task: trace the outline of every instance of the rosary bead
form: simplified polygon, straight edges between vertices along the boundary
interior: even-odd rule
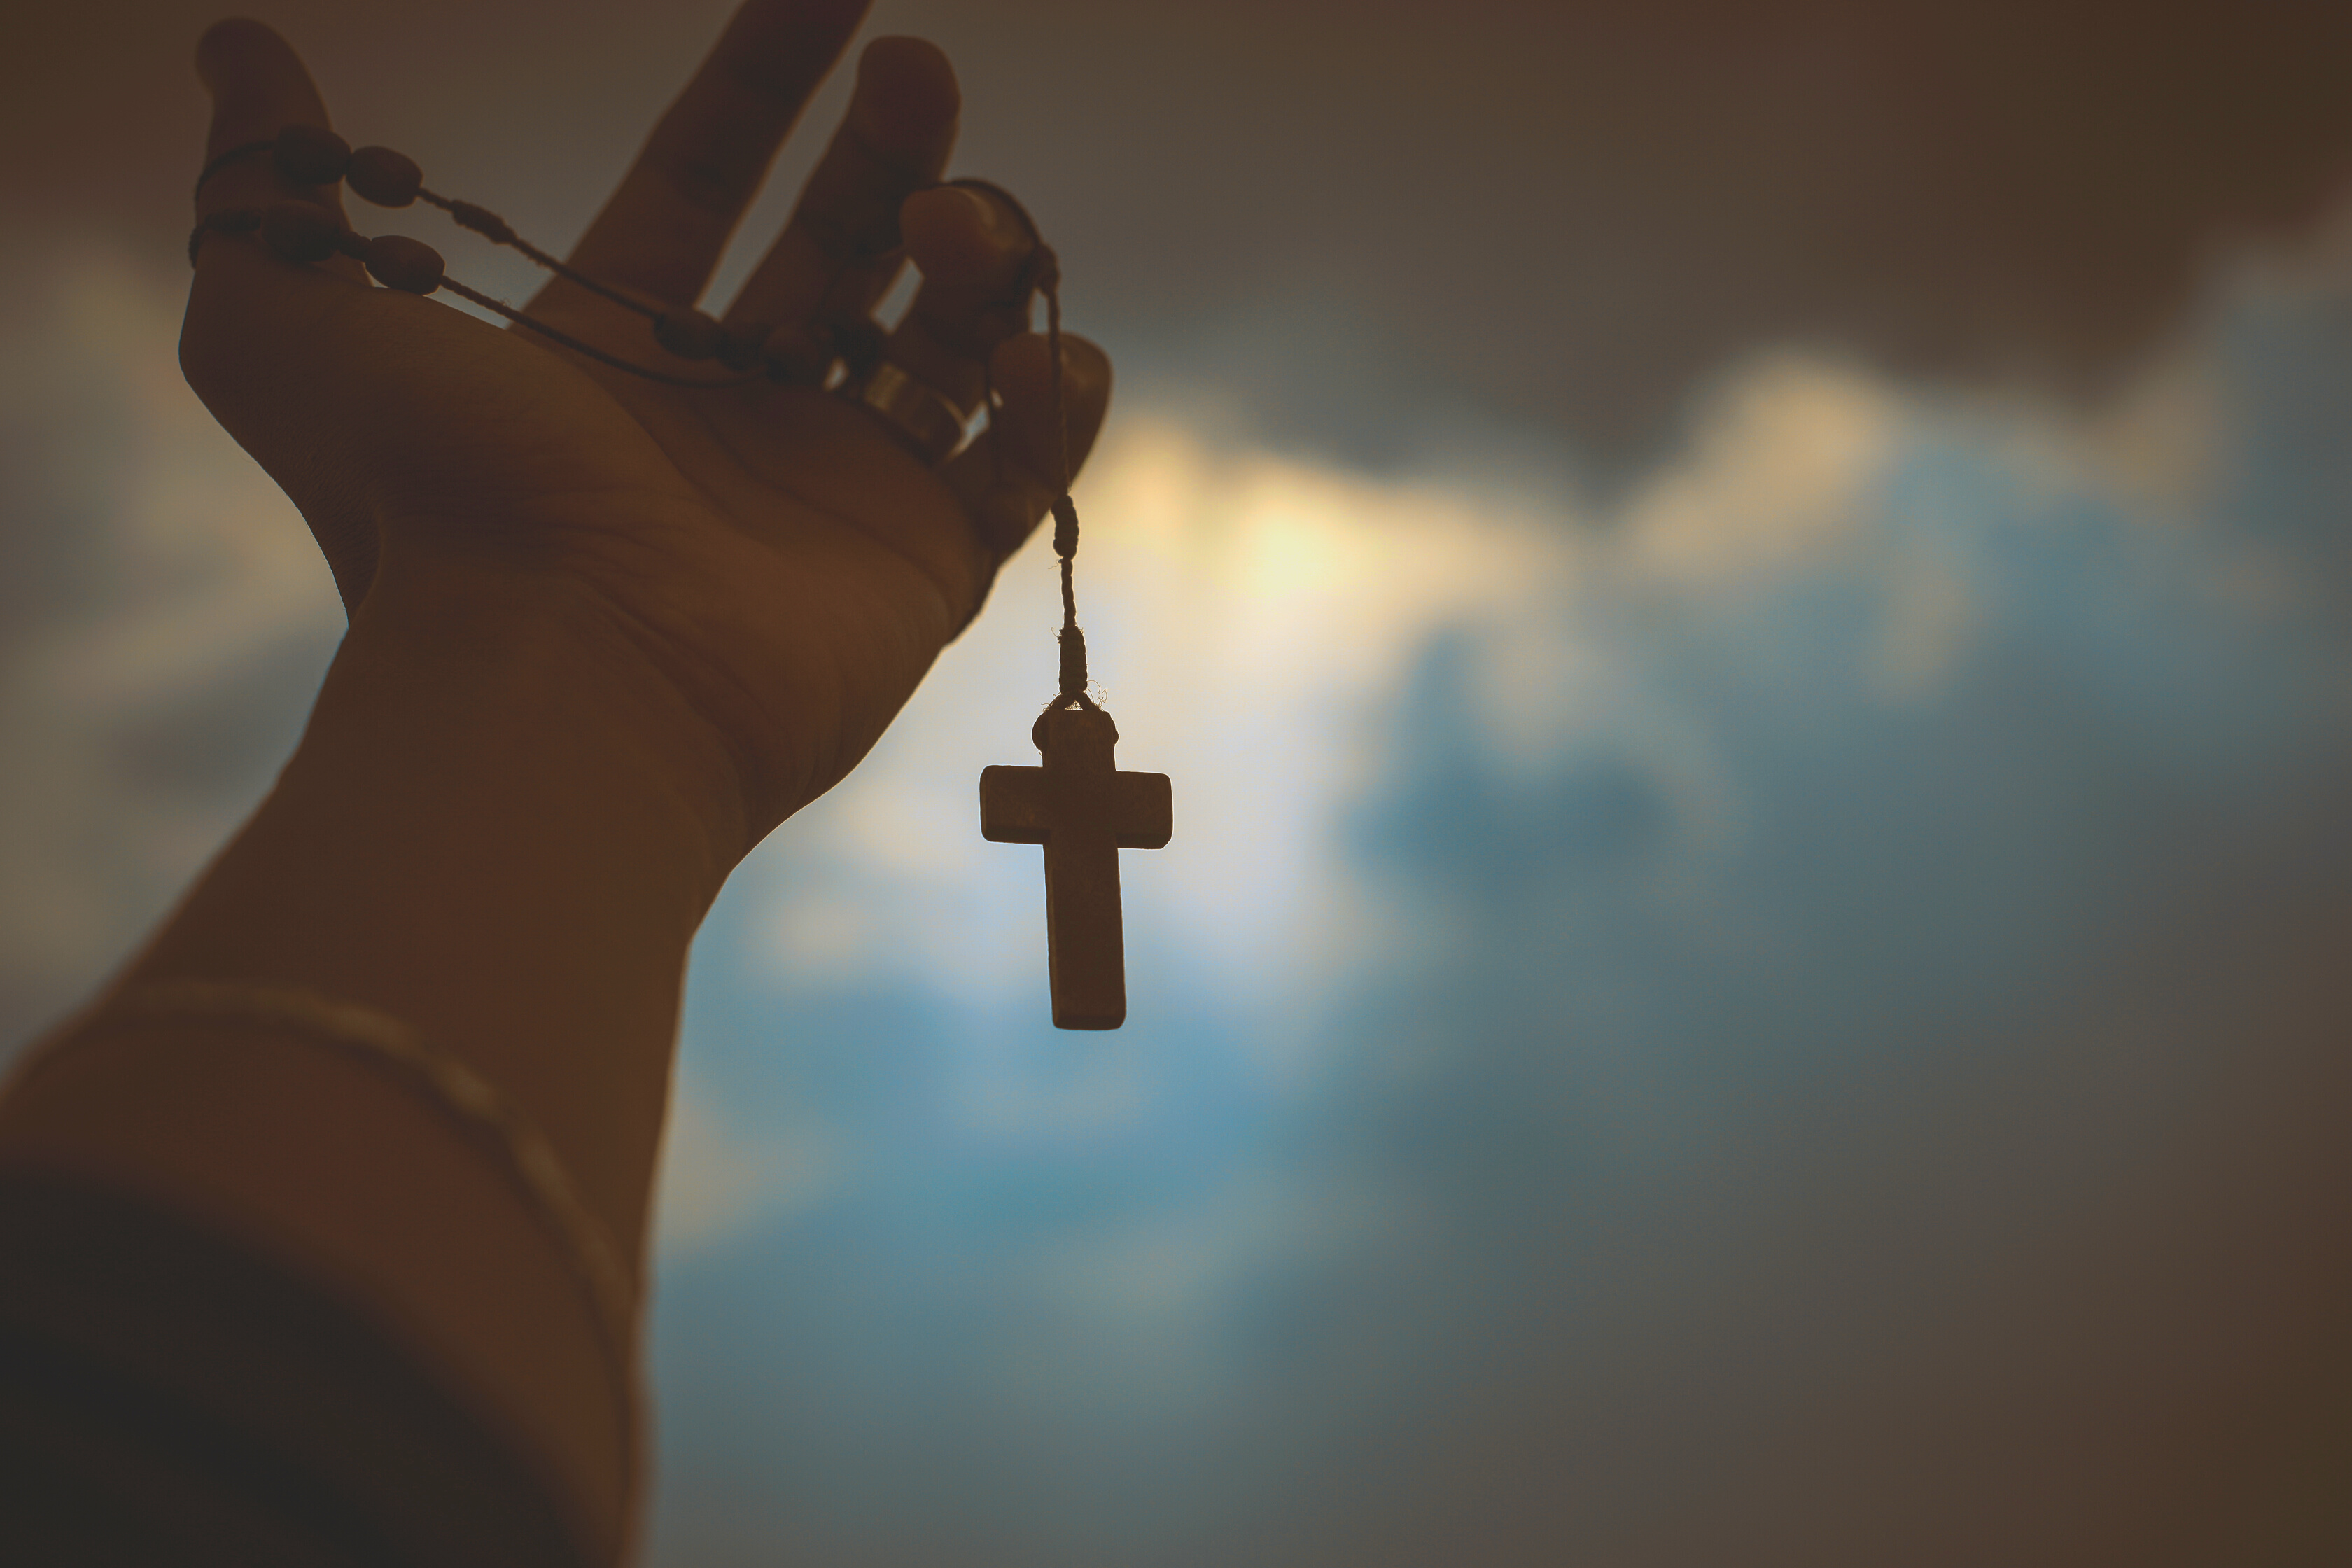
[[[352,193],[375,205],[394,208],[409,205],[415,198],[421,187],[421,169],[414,160],[384,146],[367,146],[352,152],[344,178]]]
[[[883,360],[887,345],[887,332],[869,317],[841,315],[831,318],[822,327],[835,352],[844,363],[849,379],[856,380],[865,377]]]
[[[719,355],[726,331],[713,318],[697,310],[663,313],[653,321],[656,339],[667,353],[690,360],[707,360]]]
[[[292,184],[308,186],[331,184],[342,179],[352,155],[347,142],[336,133],[324,128],[296,123],[288,125],[279,132],[274,146],[274,160],[278,172]]]
[[[766,343],[776,329],[765,323],[750,323],[724,332],[719,346],[718,357],[729,370],[738,374],[747,374],[761,366]]]
[[[291,263],[309,264],[323,260],[337,252],[341,226],[333,213],[313,204],[294,200],[274,202],[264,213],[261,228],[264,239],[276,253]]]
[[[443,283],[445,265],[443,258],[430,247],[418,240],[400,235],[383,235],[366,241],[363,258],[367,269],[375,279],[388,289],[421,295],[433,293]]]

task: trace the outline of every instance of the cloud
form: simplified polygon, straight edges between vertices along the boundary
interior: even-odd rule
[[[2122,555],[2215,600],[2199,635],[2227,641],[2248,609],[2219,584],[2266,568],[2246,540],[2142,521],[2155,494],[2126,426],[2148,419],[2183,435],[2192,421],[2168,392],[2070,426],[2003,404],[1913,397],[1849,364],[1785,354],[1755,361],[1696,414],[1673,462],[1605,507],[1569,487],[1505,489],[1473,466],[1383,484],[1303,458],[1219,444],[1170,413],[1132,412],[1115,433],[1082,491],[1090,530],[1077,578],[1102,695],[1122,725],[1121,764],[1173,775],[1179,830],[1169,852],[1121,857],[1138,1019],[1182,1011],[1177,987],[1200,985],[1254,1021],[1234,1041],[1267,1085],[1312,1082],[1333,1047],[1314,1040],[1329,997],[1385,976],[1444,976],[1483,941],[1495,877],[1538,894],[1673,854],[1659,897],[1695,898],[1747,842],[1791,830],[1757,803],[1789,784],[1742,778],[1742,747],[1793,745],[1753,731],[1771,713],[1826,744],[1821,714],[1844,714],[1841,745],[1905,706],[1954,732],[1953,695],[2097,585],[2056,586],[2023,562],[2083,508],[2106,520]],[[855,776],[793,822],[736,879],[772,1003],[917,986],[1007,1022],[1041,1016],[1044,984],[1042,900],[1034,853],[981,842],[973,791],[982,766],[1023,756],[1057,618],[1050,563],[1036,552],[1010,565],[989,613],[941,661],[904,720]],[[1046,1091],[1024,1080],[1024,1050],[1000,1042],[956,1074],[974,1126],[1074,1126],[1130,1114],[1153,1088],[1122,1065]],[[1497,825],[1526,810],[1559,824],[1522,844]],[[1361,802],[1402,788],[1423,803],[1406,821]],[[1965,709],[1997,752],[2005,712]],[[2147,700],[2137,691],[2086,693],[2092,705]],[[1815,767],[1798,751],[1773,765]]]
[[[1050,83],[1024,115],[972,92],[966,144],[1022,178],[1061,241],[1075,300],[1234,418],[1346,455],[1409,466],[1436,424],[1470,419],[1531,429],[1615,463],[1662,450],[1691,395],[1756,353],[1789,344],[1854,358],[1896,378],[2086,392],[2114,387],[2180,328],[2221,257],[2307,229],[2340,193],[2352,153],[2352,107],[2340,89],[2352,16],[2331,5],[2249,9],[2213,0],[2003,0],[1968,5],[1830,0],[1535,5],[1488,0],[1466,5],[1032,7],[1025,28],[927,5],[898,15],[945,37],[978,76]]]
[[[2326,529],[2346,496],[2341,298],[2253,291],[2146,396],[2074,422],[1995,398],[1921,395],[1847,361],[1772,356],[1727,379],[1652,480],[1597,504],[1569,490],[1499,496],[1456,472],[1389,484],[1138,418],[1087,495],[1102,549],[1081,604],[1135,640],[1102,668],[1172,765],[1217,722],[1309,727],[1318,701],[1348,709],[1309,793],[1283,797],[1302,866],[1183,837],[1167,853],[1209,859],[1199,892],[1139,875],[1150,963],[1205,981],[1157,994],[1113,1041],[1066,1048],[1034,1017],[1038,954],[1026,950],[1027,1016],[935,955],[886,951],[888,979],[701,973],[799,1054],[838,1037],[858,1073],[815,1097],[874,1160],[808,1211],[706,1253],[669,1299],[698,1326],[667,1352],[679,1403],[661,1561],[796,1551],[806,1560],[1255,1564],[1514,1563],[2064,1563],[2095,1540],[2136,1563],[2240,1559],[2271,1520],[2326,1558],[2340,1526],[2307,1463],[2341,1438],[2344,1200],[2341,934],[2352,921],[2343,573]],[[709,1069],[747,1087],[787,1070],[732,1047]],[[998,610],[1017,629],[1051,624],[1018,577]],[[1340,910],[1350,964],[1317,961],[1321,910]],[[1177,702],[1139,651],[1178,646]],[[1043,667],[1034,628],[985,665]],[[1200,900],[1255,939],[1241,967]]]
[[[2308,1327],[2278,1303],[2348,1300],[2341,1280],[2229,1239],[2254,1214],[2294,1245],[2334,1218],[2285,1199],[2335,1181],[2325,1129],[2280,1109],[2333,1103],[2323,931],[2341,864],[2296,793],[2341,775],[2341,466],[2330,413],[2347,357],[2331,296],[2254,291],[2208,343],[2095,420],[1912,392],[1851,360],[1764,355],[1724,378],[1655,475],[1600,500],[1545,472],[1462,460],[1390,482],[1188,425],[1180,405],[1130,415],[1089,484],[1080,594],[1129,763],[1178,773],[1180,844],[1129,861],[1130,928],[1153,1004],[1117,1042],[1066,1055],[1043,1044],[1034,856],[977,841],[970,791],[979,765],[1018,758],[1050,664],[1051,574],[1030,558],[862,774],[747,870],[704,953],[664,1185],[666,1311],[730,1360],[725,1397],[680,1376],[681,1453],[728,1474],[698,1411],[754,1405],[808,1488],[807,1517],[864,1523],[854,1499],[923,1429],[941,1540],[971,1531],[1014,1561],[1090,1561],[1158,1520],[1170,1559],[1248,1561],[1233,1521],[1257,1506],[1290,1531],[1263,1560],[1404,1559],[1467,1520],[1671,1560],[1842,1496],[1837,1479],[1867,1473],[1895,1504],[1849,1520],[1829,1559],[1895,1540],[1963,1465],[1995,1501],[2021,1497],[2017,1411],[2079,1437],[2096,1429],[2069,1368],[2129,1379],[2199,1343],[2195,1312],[2294,1345]],[[98,254],[24,290],[56,333],[6,428],[27,449],[97,442],[79,524],[18,536],[44,586],[10,612],[10,951],[24,996],[57,994],[128,943],[281,755],[334,629],[333,598],[291,511],[202,421],[171,377],[164,296]],[[2294,1415],[2294,1367],[2231,1353],[2158,1384],[2218,1420]],[[2234,1185],[2172,1254],[2150,1242],[2041,1268],[2200,1193]],[[1961,1458],[1869,1445],[1908,1401],[1951,1411]],[[2098,969],[2151,910],[2248,926],[2232,957],[2202,924]],[[1546,1479],[1567,1469],[1606,1502],[1563,1521]],[[1664,1525],[1667,1476],[1731,1478]],[[2115,1347],[2083,1359],[2083,1319],[2120,1325]],[[2085,1482],[2081,1509],[2123,1495],[2119,1468]],[[953,1502],[984,1475],[1001,1507]],[[2177,1308],[2118,1298],[2138,1278]]]
[[[0,396],[0,438],[13,453],[0,502],[10,521],[5,590],[0,590],[0,722],[12,761],[0,779],[0,1039],[17,1044],[70,1004],[131,945],[237,821],[292,743],[342,618],[301,519],[215,425],[180,379],[173,357],[175,303],[117,249],[64,245],[10,273],[6,332],[18,345],[8,391]]]
[[[1559,1561],[1562,1541],[1607,1562],[2033,1560],[2007,1523],[2068,1531],[2137,1516],[2189,1542],[2332,1441],[2341,1279],[2341,830],[2351,347],[2340,298],[2239,281],[2187,351],[2164,346],[2221,251],[2308,223],[2341,167],[2341,7],[1961,7],[885,8],[959,45],[971,90],[966,161],[1031,193],[1068,261],[1073,313],[1129,367],[1115,441],[1089,485],[1080,594],[1131,765],[1178,775],[1178,843],[1127,858],[1139,1018],[1081,1053],[1045,1033],[1034,854],[976,840],[971,780],[1023,751],[1051,666],[1049,574],[1025,560],[861,775],[745,871],[701,951],[665,1203],[670,1512],[717,1554],[764,1532],[807,1561],[1227,1562]],[[79,254],[12,289],[30,370],[13,384],[7,638],[6,1018],[36,1019],[135,936],[282,755],[332,632],[332,599],[291,514],[176,390],[165,282]],[[693,50],[668,16],[620,6],[549,36],[500,10],[453,57],[427,11],[384,37],[319,14],[306,33],[347,126],[401,144],[559,245]],[[186,168],[149,150],[194,132],[179,33],[111,15],[80,58],[11,103],[69,156],[23,161],[62,210],[173,247]],[[1923,384],[2079,392],[2123,377],[2096,418]],[[2182,1460],[2198,1431],[2255,1434],[2215,1471]],[[1563,477],[1617,453],[1610,487]]]
[[[2305,237],[2341,193],[2352,150],[2352,99],[2341,90],[2352,13],[2335,5],[2234,5],[2224,0],[1622,0],[1580,4],[1089,5],[1039,0],[980,7],[881,0],[868,30],[933,36],[958,59],[967,100],[960,165],[1024,191],[1063,254],[1074,322],[1109,343],[1130,386],[1188,395],[1210,426],[1404,472],[1455,435],[1501,426],[1622,479],[1669,446],[1689,401],[1756,354],[1795,346],[1908,382],[2112,393],[2179,331],[2229,258]],[[430,3],[394,28],[369,14],[299,4],[278,13],[348,130],[421,155],[437,183],[490,205],[557,248],[580,230],[725,9]],[[159,257],[175,242],[202,113],[186,54],[211,11],[181,0],[151,0],[100,25],[70,5],[19,7],[7,124],[49,150],[5,173],[10,205],[39,227],[137,237]],[[738,277],[778,223],[841,98],[822,100],[726,276]],[[527,289],[530,273],[460,243],[451,262],[478,287]]]
[[[1731,574],[1670,574],[1603,632],[1704,745],[1736,830],[1696,835],[1638,731],[1600,710],[1533,767],[1463,721],[1492,656],[1472,635],[1431,648],[1394,712],[1387,780],[1357,818],[1370,876],[1453,929],[1398,944],[1338,1011],[1328,1096],[1312,1109],[1332,1183],[1424,1221],[1347,1276],[1360,1300],[1393,1290],[1368,1337],[1417,1377],[1386,1384],[1380,1447],[1351,1447],[1355,1410],[1290,1434],[1290,1493],[1320,1500],[1310,1562],[1415,1564],[1479,1540],[1482,1561],[1790,1563],[2296,1561],[2340,1552],[2352,1522],[2308,1467],[2342,1443],[2337,1321],[2352,1297],[2332,1236],[2343,1222],[2346,994],[2330,953],[2352,921],[2352,856],[2336,804],[2352,766],[2340,563],[2299,554],[2300,592],[2248,598],[2231,584],[2344,493],[2340,409],[2271,396],[2336,374],[2338,296],[2318,295],[2252,330],[2275,300],[2219,328],[2210,353],[2210,514],[2188,523],[2113,471],[2107,433],[2061,435],[2013,410],[1891,399],[1859,500],[1840,485],[1837,531],[1778,531],[1804,548],[1757,570],[1736,484],[1722,487]],[[1969,584],[1969,625],[1923,673],[1886,650],[1922,547]],[[1692,484],[1743,447],[1723,430],[1685,457]],[[1305,1372],[1277,1405],[1312,1411],[1318,1387]],[[2263,428],[2284,416],[2306,436],[2284,453]],[[1437,1275],[1450,1292],[1393,1289]]]
[[[681,1075],[668,1110],[657,1188],[656,1234],[663,1260],[685,1258],[712,1247],[783,1209],[819,1202],[842,1163],[835,1139],[822,1125],[805,1118],[797,1125],[779,1128],[772,1105],[766,1107],[760,1133],[749,1133],[699,1077]]]
[[[1876,468],[1887,457],[1895,401],[1885,388],[1809,359],[1786,357],[1753,365],[1696,414],[1695,436],[1677,461],[1638,491],[1621,517],[1638,574],[1667,582],[1709,581],[1749,592],[1767,576],[1797,570],[1839,553],[1863,524]]]

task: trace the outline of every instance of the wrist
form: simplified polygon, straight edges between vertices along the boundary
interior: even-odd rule
[[[126,977],[134,984],[188,979],[291,985],[386,1013],[447,1047],[524,1108],[546,1131],[614,1236],[633,1253],[642,1236],[688,951],[696,929],[746,844],[739,779],[721,742],[599,623],[597,606],[545,585],[482,573],[436,574],[427,592],[387,558],[330,670],[300,745],[264,805]]]
[[[300,993],[384,1016],[496,1092],[539,1132],[632,1285],[639,1280],[688,945],[745,839],[740,779],[721,743],[604,621],[593,600],[480,572],[414,582],[394,562],[379,573],[330,672],[299,748],[263,805],[123,977],[131,991],[183,980]],[[491,1151],[412,1085],[323,1041],[246,1020],[130,1023],[70,1051],[10,1107],[0,1142],[181,1202],[365,1297],[545,1455],[606,1539],[616,1534],[630,1476],[614,1460],[625,1415],[598,1330],[565,1251]]]
[[[583,826],[605,816],[608,830],[640,837],[651,830],[686,854],[682,866],[710,898],[760,835],[751,803],[759,788],[750,759],[648,644],[649,636],[584,583],[471,563],[461,572],[438,562],[414,564],[390,551],[355,614],[336,668],[324,688],[305,749],[328,732],[348,707],[362,724],[407,721],[433,736],[444,767],[497,772],[521,749],[561,753],[561,762],[539,769],[542,784],[562,788],[585,808]],[[439,711],[443,723],[425,724],[426,714],[386,712],[418,706]]]

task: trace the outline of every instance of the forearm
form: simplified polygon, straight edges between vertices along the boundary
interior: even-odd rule
[[[512,1098],[547,1131],[596,1213],[633,1254],[641,1240],[688,945],[738,850],[715,742],[625,660],[625,648],[598,645],[594,620],[488,589],[404,600],[391,562],[331,670],[302,743],[267,802],[129,971],[130,983],[188,976],[289,983],[382,1009],[455,1052]]]
[[[295,987],[388,1014],[473,1068],[543,1131],[634,1275],[639,1264],[688,942],[742,841],[719,744],[604,633],[591,606],[551,605],[493,584],[413,595],[390,561],[331,671],[302,743],[270,796],[123,977],[128,987],[191,978]],[[377,1065],[267,1026],[157,1022],[98,1031],[68,1046],[0,1113],[0,1150],[94,1172],[193,1205],[375,1298],[563,1470],[593,1513],[609,1517],[622,1489],[613,1381],[572,1264],[514,1181],[447,1110]]]

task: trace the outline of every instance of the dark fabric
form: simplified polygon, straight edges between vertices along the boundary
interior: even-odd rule
[[[0,1165],[0,1563],[60,1568],[581,1568],[587,1560],[566,1531],[562,1514],[532,1471],[401,1348],[331,1293],[191,1221],[123,1194],[38,1171]]]

